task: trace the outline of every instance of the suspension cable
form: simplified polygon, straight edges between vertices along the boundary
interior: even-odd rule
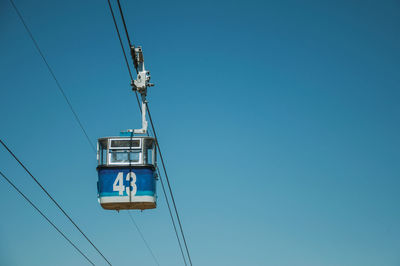
[[[60,233],[63,237],[65,239],[85,258],[90,264],[95,265],[76,245],[53,223],[34,203],[19,189],[14,185],[12,181],[8,178],[0,171],[0,175],[20,194],[42,217],[55,229],[56,229],[58,233]]]
[[[114,24],[117,34],[121,47],[126,64],[128,71],[129,74],[131,79],[131,84],[133,81],[133,77],[131,69],[129,65],[125,50],[123,46],[122,40],[120,34],[118,27],[113,10],[111,4],[110,0],[108,0],[108,3],[109,7],[113,20]],[[142,111],[138,95],[136,91],[135,92],[136,99],[140,110],[141,113]]]
[[[132,47],[132,42],[131,44],[130,38],[128,33],[126,24],[125,20],[121,6],[120,2],[121,1],[117,0],[118,5],[121,17],[123,23],[126,36],[128,41],[129,47]]]
[[[17,14],[34,45],[41,57],[54,80],[59,90],[63,96],[75,118],[86,138],[92,150],[96,153],[96,149],[91,141],[78,115],[74,109],[70,101],[66,95],[63,89],[54,72],[46,59],[37,42],[19,10],[13,1],[14,0],[9,0],[12,6]],[[41,188],[47,195],[63,213],[78,230],[103,258],[109,265],[112,265],[100,251],[86,235],[77,225],[72,219],[54,199],[29,171],[15,155],[11,151],[5,144],[0,138],[1,143],[8,151],[18,162],[33,179]]]
[[[132,83],[133,81],[133,77],[131,69],[129,65],[125,50],[123,46],[122,40],[120,34],[118,27],[113,10],[111,4],[110,0],[108,0],[109,9],[113,19],[114,24],[123,54],[124,58],[131,80]],[[157,264],[158,266],[159,264],[155,256],[147,242],[144,237],[139,228],[131,216],[131,215],[128,210],[128,212],[130,217],[145,244],[149,250]],[[135,94],[137,102],[140,112],[142,112],[142,110],[137,92],[135,90]],[[133,135],[133,132],[131,132],[130,141],[130,150],[132,149],[131,147]],[[130,172],[132,171],[131,160],[129,159]],[[129,44],[130,43],[130,39],[128,39]],[[129,158],[131,156],[129,151]],[[131,195],[130,197],[130,202],[131,200]],[[138,70],[135,67],[136,71]]]
[[[148,105],[146,102],[147,110],[147,111],[149,115],[152,128],[158,149],[162,163],[168,186],[173,203],[175,211],[178,221],[181,233],[184,241],[185,247],[190,264],[192,266],[192,262],[190,256],[189,250],[187,246],[185,235],[184,235],[182,226],[176,205],[173,194],[170,184],[165,165],[160,148],[156,134],[154,126],[149,109],[148,110]],[[127,28],[124,17],[123,13],[119,0],[117,0],[120,12],[121,18],[122,18],[125,31],[129,46],[130,48],[132,45],[130,42],[129,34]],[[118,28],[117,30],[118,38],[119,38],[121,42],[121,38]],[[110,9],[112,10],[112,8],[110,2],[110,0],[108,0]],[[181,244],[178,236],[178,240],[181,250]],[[114,19],[114,23],[117,29],[117,24],[115,23],[115,19]],[[125,58],[125,60],[127,60],[125,52],[124,51]],[[124,50],[124,49],[121,43],[121,48]],[[128,71],[130,72],[130,68],[128,66]],[[167,203],[168,203],[168,199],[166,196],[166,199]],[[176,232],[176,229],[175,225],[174,223],[174,228]],[[186,266],[186,262],[184,257],[185,264]],[[140,108],[140,104],[138,101],[139,106]],[[112,15],[114,13],[111,11]],[[160,181],[161,179],[161,174],[160,176]],[[131,78],[132,74],[130,73]],[[169,203],[168,205],[170,208]],[[164,185],[163,188],[164,190]],[[114,14],[113,17],[114,18]]]
[[[127,28],[125,20],[121,6],[120,1],[118,0],[117,1],[120,13],[121,18],[123,23],[126,36],[126,37],[128,41],[129,48],[132,54],[131,55],[133,58],[133,63],[137,74],[138,72],[138,66],[137,62],[135,58],[136,58],[135,51],[134,49],[132,50],[133,45],[132,44],[130,40],[129,34]]]
[[[115,17],[111,4],[110,0],[108,0],[108,3],[109,7],[113,20],[115,27],[119,40],[122,50],[128,70],[131,80],[133,80],[133,78],[132,74],[131,69],[128,62],[125,50],[123,46],[122,39],[121,39],[119,30]]]
[[[86,138],[92,149],[92,150],[96,152],[96,149],[94,145],[91,141],[78,115],[74,109],[70,101],[64,91],[60,83],[56,77],[53,71],[45,57],[40,48],[32,33],[26,23],[22,16],[22,15],[14,3],[13,0],[9,0],[10,2],[17,14],[28,34],[34,44],[34,45],[44,62],[47,68],[55,82],[58,88],[68,105],[81,129],[86,137]]]
[[[147,108],[147,112],[149,116],[150,121],[156,142],[156,143],[160,157],[164,172],[165,177],[167,181],[168,186],[171,198],[174,206],[175,212],[178,222],[180,229],[184,242],[185,247],[190,264],[191,265],[193,264],[192,263],[189,250],[187,244],[186,240],[182,226],[177,208],[173,194],[171,186],[169,180],[167,172],[162,154],[160,146],[158,142],[158,140],[156,132],[148,104],[146,103]]]
[[[112,265],[103,254],[93,243],[80,228],[66,212],[60,205],[49,193],[41,184],[31,173],[25,166],[17,157],[0,138],[0,142],[5,148],[20,165],[31,177],[35,182],[45,193],[53,202],[58,208],[68,219],[77,229],[85,238],[92,246],[101,256],[110,266]]]
[[[178,233],[171,209],[170,204],[167,197],[166,191],[165,189],[163,180],[162,180],[159,168],[157,166],[157,171],[160,178],[161,183],[164,196],[165,197],[169,212],[173,225],[176,237],[178,241],[179,246],[185,265],[187,265],[186,259],[183,250],[182,245],[180,239],[178,235]]]
[[[38,52],[42,58],[48,69],[51,75],[55,81],[58,88],[62,94],[70,109],[83,132],[93,151],[96,153],[96,149],[89,137],[78,115],[74,109],[70,101],[66,95],[60,83],[56,77],[53,71],[41,50],[33,35],[15,4],[13,0],[9,0],[15,10],[17,14],[24,26],[35,46]],[[5,145],[0,139],[1,142],[20,164],[31,176],[37,183],[46,193],[67,217],[84,236],[97,251],[106,261],[110,266],[111,264],[105,257],[97,248],[86,236],[80,229],[72,220],[62,209],[58,204],[47,192],[41,185],[30,173],[25,167],[14,155]],[[110,7],[110,9],[118,35],[124,56],[131,80],[133,80],[132,74],[127,59],[126,54],[124,50],[122,45],[122,41],[119,34],[114,14],[111,7],[110,1],[108,0]],[[137,103],[138,101],[140,112],[141,108],[138,96],[135,90],[136,95]]]
[[[136,229],[140,235],[147,248],[151,254],[153,258],[157,265],[160,265],[153,252],[149,245],[145,239],[143,235],[135,221],[132,216],[129,210],[127,212],[132,222],[136,228]]]

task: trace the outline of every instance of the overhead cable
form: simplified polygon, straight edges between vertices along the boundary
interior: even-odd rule
[[[14,185],[12,181],[8,178],[0,171],[0,175],[20,194],[42,217],[55,229],[56,229],[58,233],[62,235],[64,239],[65,239],[82,255],[91,265],[95,265],[76,245],[53,223],[34,203],[19,189]]]
[[[78,115],[74,109],[70,101],[66,95],[63,89],[54,72],[45,57],[33,35],[23,17],[13,0],[9,0],[11,4],[25,28],[34,45],[44,62],[48,70],[56,83],[59,90],[63,96],[75,118],[86,138],[92,150],[96,153],[96,149],[94,145],[91,141]],[[100,251],[86,235],[78,226],[72,219],[62,208],[47,191],[37,180],[22,163],[11,151],[5,144],[1,139],[0,142],[18,162],[33,179],[49,197],[63,213],[78,230],[95,249],[109,265],[112,265]]]
[[[133,82],[133,77],[131,69],[129,65],[125,50],[123,45],[122,38],[121,38],[119,30],[111,4],[110,0],[108,0],[109,9],[112,17],[117,34],[121,48],[128,71],[129,74],[131,79],[131,82]],[[128,212],[131,219],[136,228],[145,244],[149,250],[154,259],[157,264],[158,266],[159,264],[155,256],[139,228],[133,219],[133,218],[129,212]],[[142,110],[137,92],[135,91],[136,100],[139,107],[140,112],[142,112]],[[131,141],[132,143],[133,132],[131,132]],[[131,168],[131,161],[129,161],[130,165]]]
[[[74,109],[70,101],[66,95],[60,83],[56,77],[53,71],[45,57],[40,48],[32,33],[26,23],[22,16],[22,15],[14,3],[13,0],[9,0],[14,9],[25,28],[34,45],[44,62],[47,68],[55,82],[58,88],[68,105],[81,129],[86,137],[87,140],[91,147],[94,152],[96,152],[96,149],[94,145],[91,141],[78,115]]]
[[[128,214],[132,222],[136,228],[136,229],[141,237],[146,246],[154,260],[157,265],[160,265],[153,252],[143,235],[141,231],[133,218],[129,210],[128,209]]]
[[[149,116],[150,121],[156,142],[156,143],[160,157],[164,172],[165,178],[166,178],[171,197],[174,207],[177,218],[184,243],[189,261],[191,266],[193,264],[192,263],[189,250],[187,244],[182,225],[180,219],[177,207],[175,201],[171,186],[169,180],[167,172],[161,150],[158,140],[156,132],[148,104],[146,103],[147,108],[147,112]]]
[[[132,45],[127,28],[125,20],[121,6],[120,2],[121,1],[117,0],[117,2],[119,9],[121,17],[123,23],[126,36],[128,41],[129,47],[132,47]]]
[[[128,71],[129,74],[131,79],[131,82],[133,82],[133,77],[131,69],[129,65],[125,50],[123,45],[122,41],[118,27],[113,10],[111,4],[110,0],[108,0],[108,3],[109,7],[113,20],[114,24],[119,40],[124,57]],[[140,103],[138,95],[136,91],[135,92],[136,99],[140,110],[140,112],[142,112]]]
[[[184,241],[187,254],[189,260],[191,266],[192,264],[189,251],[189,250],[187,246],[186,240],[184,235],[182,226],[177,209],[170,184],[163,159],[162,160],[163,168],[166,175],[166,177],[171,196],[180,228],[181,233]],[[112,8],[110,1],[111,0],[108,0],[109,5],[111,13],[113,17],[114,23],[121,46],[125,59],[127,63],[127,59],[125,51],[122,43],[121,38]],[[117,0],[126,35],[128,42],[129,47],[132,47],[129,36],[122,9],[119,0]],[[180,248],[182,252],[182,249],[181,244],[177,233],[175,223],[174,224],[173,216],[171,216],[174,227],[177,237]],[[150,113],[148,110],[153,132],[155,133],[154,128]],[[164,188],[162,185],[168,206],[168,208],[170,208],[166,194]],[[130,77],[131,77],[132,80],[132,74],[130,69],[129,64],[127,64]],[[159,148],[159,146],[156,134],[154,134],[154,136],[156,140],[156,144]],[[158,149],[161,159],[162,155],[160,149]],[[182,253],[185,264],[186,266],[186,261],[184,256]],[[140,104],[138,100],[139,109],[140,108]],[[148,104],[146,103],[146,104],[148,108]],[[160,176],[160,181],[161,179],[161,174]]]
[[[173,216],[168,198],[166,192],[164,185],[164,183],[161,177],[161,174],[159,169],[157,166],[157,171],[160,178],[161,183],[164,196],[165,197],[169,212],[174,229],[176,237],[178,241],[179,246],[182,256],[185,265],[187,265],[186,259],[183,250],[182,245],[180,239],[178,235],[178,232],[176,227],[175,220],[173,217]]]
[[[53,202],[58,208],[68,219],[83,236],[110,266],[112,265],[109,261],[103,254],[94,244],[80,228],[74,221],[60,205],[50,194],[41,184],[32,174],[25,166],[17,157],[0,138],[0,142],[5,148],[20,165],[31,177],[35,182],[44,192]]]
[[[24,26],[34,44],[36,48],[46,65],[49,71],[56,83],[59,89],[67,103],[75,118],[83,132],[91,147],[94,153],[95,152],[96,154],[96,149],[92,142],[91,142],[86,130],[85,129],[71,103],[65,93],[60,83],[56,77],[53,70],[52,69],[46,59],[40,48],[33,35],[22,16],[18,9],[12,0],[10,0],[11,3],[16,12]],[[132,80],[133,80],[127,59],[126,60],[127,66]],[[107,259],[101,254],[110,266],[111,265]],[[137,94],[136,93],[136,97],[139,104],[139,100]],[[115,23],[116,23],[113,13],[112,15]],[[100,251],[95,247],[98,252]],[[123,50],[123,51],[125,55],[125,51]],[[121,45],[122,45],[122,41],[120,40],[121,41]],[[123,56],[126,58],[126,55]],[[139,107],[141,109],[140,104]],[[89,238],[88,241],[90,241]]]
[[[96,152],[96,148],[91,141],[88,135],[70,101],[66,95],[60,83],[56,77],[52,69],[46,59],[40,48],[33,35],[15,4],[12,0],[10,0],[11,3],[16,12],[24,26],[35,46],[47,67],[51,75],[55,81],[59,89],[78,123],[90,145],[93,151]],[[110,265],[110,263],[91,241],[85,236],[91,244],[100,254],[106,261]],[[124,55],[127,65],[130,76],[132,81],[133,79],[125,53],[124,49],[123,51]],[[77,226],[70,218],[66,213],[64,213],[77,228],[83,235],[83,233]],[[114,15],[111,8],[114,23],[116,23]],[[136,98],[139,104],[139,101],[138,96],[136,92]],[[53,202],[59,207],[60,207],[55,201]],[[118,31],[117,25],[115,24],[117,31]],[[139,107],[140,111],[141,109],[140,103]],[[24,168],[26,170],[27,170],[24,166],[20,163]],[[122,42],[120,38],[121,46]],[[3,146],[5,144],[2,142]],[[39,187],[41,185],[38,183]],[[14,158],[19,160],[16,157]]]
[[[132,49],[134,46],[130,39],[126,24],[125,20],[121,6],[120,2],[121,1],[117,0],[118,5],[121,17],[123,23],[126,36],[126,37],[128,41],[129,48],[132,54],[131,55],[133,59],[133,63],[136,71],[138,74],[138,65],[135,56],[135,49]]]

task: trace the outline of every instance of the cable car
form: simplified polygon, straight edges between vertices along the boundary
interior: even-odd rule
[[[98,176],[98,181],[97,185],[99,202],[104,209],[111,210],[140,209],[140,210],[156,208],[156,182],[157,178],[156,171],[156,139],[152,137],[143,135],[147,134],[147,130],[148,124],[146,118],[147,100],[146,102],[147,88],[155,85],[150,82],[150,72],[145,69],[142,51],[142,47],[131,47],[134,60],[137,67],[137,79],[131,82],[132,90],[141,94],[142,129],[129,129],[121,133],[120,137],[107,137],[98,139],[97,148],[97,156],[98,164],[97,168]]]
[[[156,155],[155,138],[144,136],[131,137],[121,136],[119,137],[107,137],[98,139],[98,164],[97,168],[98,176],[98,196],[99,202],[104,209],[111,210],[138,209],[142,210],[156,208],[156,182],[157,178],[156,171]]]

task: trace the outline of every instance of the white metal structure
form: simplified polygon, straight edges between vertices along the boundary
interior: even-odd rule
[[[147,92],[147,88],[155,85],[149,82],[151,77],[150,71],[146,70],[145,67],[142,49],[140,46],[136,47],[132,46],[131,49],[135,64],[137,67],[137,79],[133,80],[131,84],[133,91],[137,91],[141,94],[142,104],[141,102],[142,118],[142,129],[128,129],[127,132],[132,132],[135,134],[147,134],[148,123],[146,119],[147,100],[146,99]]]

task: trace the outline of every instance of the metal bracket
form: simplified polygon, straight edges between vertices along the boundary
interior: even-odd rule
[[[146,134],[147,132],[148,127],[148,123],[146,119],[147,102],[146,100],[142,98],[142,109],[141,107],[142,115],[142,128],[140,129],[128,129],[127,132],[133,132],[135,134]]]
[[[147,88],[155,85],[149,82],[151,77],[150,71],[146,70],[145,68],[143,54],[141,45],[137,47],[133,46],[129,48],[131,48],[131,54],[134,61],[135,68],[137,69],[137,78],[131,82],[132,90],[140,93],[142,100],[142,109],[141,107],[142,115],[142,129],[128,129],[127,132],[132,132],[135,134],[147,134],[148,123],[146,119],[147,102],[146,98],[147,94]]]
[[[143,97],[143,95],[147,96],[147,87],[151,87],[155,85],[151,83],[150,82],[150,77],[151,79],[150,71],[146,70],[145,67],[143,55],[142,48],[141,46],[136,47],[132,46],[131,48],[131,52],[134,59],[134,63],[138,73],[137,72],[137,77],[136,79],[132,81],[131,85],[133,90],[139,92]]]

